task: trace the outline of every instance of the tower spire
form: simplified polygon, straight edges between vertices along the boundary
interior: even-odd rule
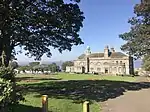
[[[91,51],[90,46],[87,46],[85,54],[88,55],[92,54],[91,53]]]

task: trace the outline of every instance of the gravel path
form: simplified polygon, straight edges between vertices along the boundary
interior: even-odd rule
[[[101,104],[102,108],[102,112],[150,112],[150,88],[146,89],[143,89],[135,91],[130,91],[124,92],[124,95],[122,95],[114,99],[110,99],[106,101]]]

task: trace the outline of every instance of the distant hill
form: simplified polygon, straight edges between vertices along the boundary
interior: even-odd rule
[[[142,60],[135,60],[134,63],[134,68],[140,68],[142,64]],[[59,66],[61,67],[61,66],[64,61],[55,61],[53,62],[55,63]],[[18,62],[20,66],[21,65],[22,66],[30,64],[27,62]],[[52,62],[48,61],[50,62],[46,61],[40,62],[43,64],[49,64],[54,63]]]
[[[62,63],[64,62],[62,61],[54,61],[54,62],[42,61],[41,64],[47,64],[56,63],[56,65],[61,67]]]
[[[52,62],[48,61],[42,61],[41,64],[48,64],[55,63],[59,66],[61,66],[63,62],[64,61],[56,61]],[[18,62],[20,66],[28,65],[30,63],[28,62]]]

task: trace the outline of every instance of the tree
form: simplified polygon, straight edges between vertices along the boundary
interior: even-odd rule
[[[30,70],[32,68],[29,66],[20,66],[17,68],[19,71],[23,71],[25,73],[26,70]]]
[[[13,61],[10,63],[10,67],[14,69],[15,69],[20,66],[18,64],[16,61]]]
[[[48,65],[44,64],[39,65],[35,66],[36,67],[38,71],[42,71],[44,74],[44,71],[48,71]]]
[[[30,65],[29,66],[33,67],[39,65],[41,63],[39,62],[32,62],[28,64]]]
[[[128,19],[130,20],[127,22],[131,24],[131,28],[130,31],[120,35],[119,37],[126,41],[126,44],[125,44],[120,48],[125,51],[129,54],[135,56],[135,58],[139,58],[144,56],[146,55],[150,55],[150,1],[148,0],[141,0],[141,2],[140,4],[136,4],[134,8],[134,12],[136,16],[131,18],[132,19]]]
[[[64,70],[66,70],[66,66],[73,66],[75,64],[71,61],[67,61],[63,63],[62,66],[62,70],[66,71]]]
[[[33,74],[33,71],[36,71],[34,72],[38,71],[40,63],[41,62],[31,62],[30,64],[29,62],[29,67]]]
[[[3,57],[1,60],[6,68],[9,64],[9,61],[11,57],[12,53],[14,55],[20,53],[22,49],[26,50],[26,55],[30,57],[35,57],[35,60],[40,60],[43,54],[45,54],[49,57],[51,56],[50,47],[51,46],[58,49],[61,53],[64,50],[71,50],[72,46],[75,45],[83,44],[82,40],[79,38],[79,34],[78,33],[83,25],[82,23],[84,19],[83,13],[80,9],[78,5],[79,1],[81,0],[70,0],[70,2],[63,2],[66,0],[1,0],[0,3],[0,56]],[[18,51],[14,50],[16,46],[22,48]],[[3,58],[4,61],[2,61]]]
[[[0,76],[2,79],[3,84],[6,84],[6,80],[9,84],[5,85],[2,97],[0,104],[0,112],[2,107],[7,109],[8,104],[16,104],[18,101],[17,96],[20,95],[16,93],[15,75],[13,72],[13,70],[8,68],[11,57],[19,53],[24,49],[26,51],[26,55],[30,57],[35,57],[35,60],[40,60],[43,54],[45,54],[49,57],[51,56],[50,47],[56,48],[61,52],[64,50],[71,50],[73,45],[78,45],[83,44],[82,40],[79,37],[78,33],[83,24],[82,23],[84,18],[83,16],[83,12],[80,11],[78,4],[79,0],[70,0],[70,2],[66,2],[65,0],[0,0],[0,68]],[[21,49],[16,51],[15,47],[19,47]],[[6,75],[7,79],[4,79],[3,75]],[[11,87],[7,86],[12,85]]]
[[[131,28],[129,32],[119,35],[121,36],[119,37],[126,41],[126,44],[125,44],[120,48],[125,51],[130,55],[133,55],[136,59],[139,58],[144,58],[143,61],[143,66],[145,69],[146,70],[150,70],[149,67],[150,69],[150,1],[148,0],[141,0],[141,3],[134,6],[134,12],[136,16],[128,20],[130,21],[127,21],[131,24]]]
[[[26,70],[31,71],[33,72],[31,73],[36,72],[40,70],[40,67],[39,62],[30,62],[32,63],[28,63],[30,64],[25,66],[21,66],[17,69],[20,71],[23,71],[25,73]]]
[[[13,69],[9,67],[5,67],[4,66],[0,67],[0,92],[1,97],[0,98],[0,112],[11,112],[15,110],[12,110],[12,104],[13,106],[17,104],[18,104],[20,100],[24,100],[23,95],[22,97],[21,93],[16,86],[17,86],[15,80],[15,73]]]
[[[59,70],[59,65],[58,67],[56,63],[51,63],[53,64],[48,65],[49,70],[52,72],[58,72]]]
[[[142,67],[147,71],[150,71],[150,56],[148,55],[143,58],[143,63]]]

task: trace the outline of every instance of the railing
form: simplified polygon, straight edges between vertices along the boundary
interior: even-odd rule
[[[48,112],[48,95],[42,95],[42,112]],[[83,103],[83,112],[90,112],[89,103],[90,102],[86,101]]]

